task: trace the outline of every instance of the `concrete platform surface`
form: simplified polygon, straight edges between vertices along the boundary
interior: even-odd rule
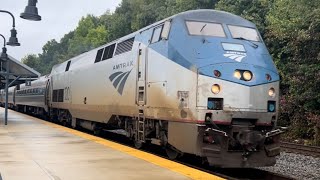
[[[179,180],[194,179],[220,179],[217,177],[167,160],[144,152],[96,137],[74,130],[60,126],[32,117],[9,110],[8,126],[4,126],[4,109],[0,108],[0,172],[2,180],[24,180],[28,179],[37,180],[68,180],[72,179],[83,180],[105,180],[140,179],[138,180],[150,179],[154,180],[171,179]]]

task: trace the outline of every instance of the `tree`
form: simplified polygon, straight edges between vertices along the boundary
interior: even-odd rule
[[[282,106],[282,118],[289,120],[291,124],[291,136],[296,137],[309,138],[316,137],[315,144],[320,144],[320,134],[315,134],[320,131],[316,124],[319,125],[320,109],[320,33],[320,1],[298,0],[277,0],[268,14],[267,19],[268,26],[267,29],[267,42],[269,47],[271,47],[272,54],[281,73],[283,94],[281,108]]]
[[[21,62],[34,69],[38,71],[41,71],[41,67],[39,65],[41,64],[40,61],[39,57],[37,55],[31,54],[29,55],[25,56],[27,57],[22,58]]]
[[[68,57],[76,56],[77,55],[87,51],[103,44],[106,43],[107,36],[107,32],[104,26],[101,25],[98,18],[93,16],[94,15],[89,15],[87,16],[82,18],[74,32],[74,36],[69,40],[68,53]]]
[[[266,23],[266,17],[273,3],[273,0],[224,0],[220,0],[216,5],[216,9],[217,9],[233,13],[237,15],[241,16],[246,19],[255,23],[260,32],[263,37],[265,33]]]

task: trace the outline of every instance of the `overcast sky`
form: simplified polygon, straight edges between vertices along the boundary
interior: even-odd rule
[[[18,33],[17,37],[22,46],[14,47],[7,46],[8,54],[19,60],[29,54],[37,54],[42,52],[42,48],[45,43],[51,39],[55,39],[58,41],[67,33],[75,29],[79,20],[88,14],[99,16],[108,10],[114,11],[117,6],[121,3],[121,0],[38,0],[37,6],[39,14],[43,19],[40,21],[31,21],[20,18],[20,16],[28,2],[28,0],[0,0],[0,9],[10,11],[15,16],[16,22],[16,29]],[[0,13],[0,34],[3,34],[6,38],[8,40],[10,36],[10,31],[12,28],[12,19],[9,14]],[[1,49],[3,46],[3,41],[0,36],[0,41]]]

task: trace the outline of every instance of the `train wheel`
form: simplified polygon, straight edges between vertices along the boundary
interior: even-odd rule
[[[143,146],[143,142],[135,140],[134,141],[134,145],[137,149],[141,149]]]
[[[100,128],[95,128],[93,132],[95,136],[100,136],[102,132],[102,129]]]
[[[63,126],[67,127],[67,123],[64,119],[61,123]]]
[[[176,159],[181,156],[181,153],[173,147],[169,146],[168,145],[165,149],[166,153],[169,158],[169,159],[173,160]]]

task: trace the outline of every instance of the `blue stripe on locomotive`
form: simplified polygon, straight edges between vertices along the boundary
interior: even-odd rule
[[[229,81],[248,86],[252,86],[269,83],[266,79],[265,74],[270,74],[272,78],[272,82],[279,81],[279,76],[271,57],[264,43],[262,42],[251,42],[243,40],[233,39],[226,25],[235,25],[256,28],[254,24],[238,16],[228,13],[219,11],[207,10],[199,10],[197,11],[187,12],[179,14],[173,17],[172,24],[168,41],[162,41],[149,45],[149,47],[164,56],[182,66],[188,69],[195,67],[199,69],[199,73],[214,78],[213,74],[213,70],[219,70],[222,74],[220,78],[224,80]],[[223,25],[227,38],[212,37],[206,36],[197,36],[189,35],[185,21],[190,20],[206,22],[215,22],[223,24]],[[242,44],[246,50],[246,56],[240,63],[223,55],[227,52],[222,48],[222,43]],[[245,81],[237,79],[232,75],[236,69],[245,70],[250,70],[254,75],[252,81]],[[137,36],[137,40],[143,43],[148,44],[153,31],[153,27],[142,34]],[[258,47],[254,47],[254,43],[258,45]]]

